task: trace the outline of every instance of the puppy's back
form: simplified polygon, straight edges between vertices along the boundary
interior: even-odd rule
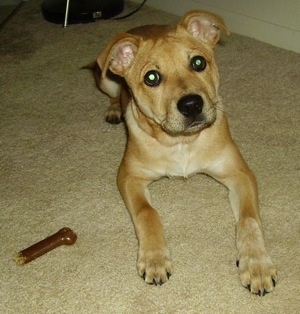
[[[175,28],[169,25],[164,25],[152,24],[150,25],[145,25],[134,28],[127,31],[127,33],[128,33],[142,37],[144,39],[156,39],[156,38],[165,36],[167,33],[174,29]]]

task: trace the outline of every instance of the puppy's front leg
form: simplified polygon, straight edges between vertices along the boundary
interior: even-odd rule
[[[262,227],[259,213],[258,200],[258,196],[256,180],[254,176],[247,166],[235,145],[231,142],[226,148],[217,163],[212,167],[213,171],[212,175],[226,186],[229,190],[229,196],[231,205],[237,222],[236,235],[236,241],[238,252],[238,260],[237,265],[239,268],[240,277],[242,285],[246,287],[254,294],[263,295],[273,290],[277,280],[277,272],[265,247]]]
[[[171,274],[172,270],[170,254],[165,241],[163,229],[158,213],[150,204],[150,198],[147,186],[152,182],[129,174],[123,162],[120,167],[118,178],[118,184],[120,192],[129,211],[134,225],[139,244],[137,267],[139,275],[144,278],[147,283],[152,284],[162,284],[168,280]]]

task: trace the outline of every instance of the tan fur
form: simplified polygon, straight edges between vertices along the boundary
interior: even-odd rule
[[[97,60],[99,67],[98,86],[113,99],[114,107],[110,117],[112,121],[120,119],[122,106],[128,130],[128,140],[126,150],[118,173],[118,187],[132,218],[139,243],[137,268],[139,273],[147,283],[161,284],[167,281],[172,272],[171,258],[165,239],[162,225],[156,210],[152,207],[148,187],[150,183],[163,177],[181,176],[186,177],[199,173],[205,173],[218,180],[228,188],[230,201],[237,223],[237,230],[236,242],[238,251],[239,271],[242,284],[253,293],[262,295],[273,290],[277,279],[276,270],[265,248],[258,206],[257,184],[254,176],[246,164],[230,135],[226,118],[218,91],[219,77],[214,58],[213,48],[220,39],[221,31],[229,32],[224,22],[219,16],[203,11],[191,11],[186,14],[175,27],[153,25],[140,27],[116,36],[106,47]],[[153,70],[158,71],[161,76],[161,82],[156,86],[148,86],[144,81],[145,73]],[[203,56],[207,64],[203,71],[198,72],[191,68],[191,59],[195,56]],[[180,101],[186,111],[195,108],[196,114],[180,110]],[[199,107],[202,99],[203,107]]]

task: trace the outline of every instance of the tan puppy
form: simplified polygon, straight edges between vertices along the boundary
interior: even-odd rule
[[[259,212],[256,179],[246,164],[230,135],[227,122],[218,92],[219,77],[214,58],[213,48],[219,40],[221,31],[230,34],[221,17],[202,11],[191,11],[184,16],[176,27],[151,25],[137,28],[114,38],[100,55],[97,61],[96,74],[98,85],[111,99],[111,105],[106,115],[106,120],[112,123],[120,123],[122,106],[128,131],[128,140],[126,150],[118,173],[118,186],[132,218],[139,243],[137,267],[139,273],[147,283],[161,284],[167,281],[172,272],[171,258],[164,236],[163,228],[156,210],[151,205],[148,185],[162,177],[182,176],[188,177],[197,173],[205,173],[220,181],[228,188],[230,201],[237,222],[236,233],[236,242],[238,253],[238,266],[242,285],[248,288],[252,293],[262,295],[273,290],[277,279],[276,269],[266,251]]]

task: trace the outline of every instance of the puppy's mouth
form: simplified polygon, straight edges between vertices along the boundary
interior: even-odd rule
[[[202,113],[199,117],[193,119],[189,118],[186,118],[175,121],[166,121],[161,125],[164,131],[169,134],[173,136],[182,135],[187,135],[199,132],[204,129],[210,126],[215,122],[216,118],[215,116],[209,118],[209,120],[206,116],[205,118]]]
[[[207,127],[208,123],[207,123],[203,121],[195,121],[191,123],[184,131],[185,132],[191,132],[198,131],[206,127]]]
[[[210,119],[206,118],[208,117],[203,117],[202,113],[200,116],[200,117],[193,121],[186,121],[185,123],[186,127],[184,128],[183,133],[192,133],[197,132],[213,124],[215,120],[215,116]]]

